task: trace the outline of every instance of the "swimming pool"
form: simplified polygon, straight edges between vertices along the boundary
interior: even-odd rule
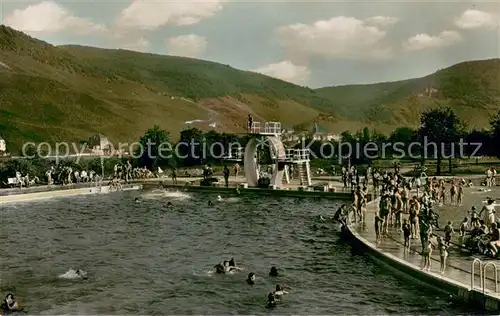
[[[339,202],[327,200],[265,197],[258,196],[230,197],[218,202],[215,195],[158,191],[146,193],[128,191],[116,194],[63,198],[0,206],[0,241],[4,250],[0,264],[0,289],[4,296],[10,291],[21,299],[30,314],[270,314],[348,314],[427,313],[454,314],[465,313],[441,295],[397,279],[362,255],[352,253],[350,247],[343,243],[331,226],[318,221],[318,215],[333,214]],[[289,287],[291,292],[273,312],[265,308],[267,294],[272,291],[277,283]],[[215,264],[232,257],[246,270],[230,275],[215,275],[210,272]],[[57,277],[72,268],[88,271],[89,280],[65,280]],[[273,264],[282,269],[279,277],[272,279],[267,274]],[[253,287],[244,282],[249,271],[257,274],[257,280]],[[166,208],[167,201],[173,202],[173,209]],[[208,200],[212,200],[215,206],[207,207]],[[133,201],[139,196],[139,204]]]

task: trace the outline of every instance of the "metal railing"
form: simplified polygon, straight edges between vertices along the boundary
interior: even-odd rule
[[[286,155],[286,159],[289,161],[305,161],[309,160],[309,149],[288,149]]]
[[[495,294],[498,294],[499,291],[498,286],[498,266],[493,262],[487,262],[483,264],[483,263],[480,259],[476,258],[475,258],[472,263],[471,270],[471,290],[474,290],[475,286],[475,272],[476,262],[479,266],[480,287],[484,295],[486,288],[486,276],[487,268],[491,266],[494,270],[494,276]]]
[[[491,266],[494,268],[494,273],[495,281],[494,279],[495,285],[495,294],[498,294],[498,269],[497,265],[493,262],[490,262],[492,261],[486,263],[483,265],[483,269],[482,290],[483,294],[485,293],[486,273],[488,267]]]
[[[480,259],[476,258],[475,258],[472,263],[471,272],[471,289],[474,289],[475,285],[475,266],[477,262],[479,265],[479,269],[480,283],[481,289],[483,286],[483,275],[482,262]]]
[[[261,123],[259,122],[252,122],[252,123],[250,127],[250,133],[255,134],[259,134],[261,131]]]
[[[279,122],[266,122],[265,124],[264,133],[269,134],[281,134],[281,123]]]
[[[250,127],[250,133],[255,134],[272,134],[277,135],[281,134],[281,130],[282,126],[280,122],[268,122],[264,123],[264,126],[262,126],[261,122],[252,122],[251,126]]]

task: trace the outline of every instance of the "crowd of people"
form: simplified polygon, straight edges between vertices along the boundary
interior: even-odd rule
[[[464,188],[473,186],[472,181],[463,179],[450,179],[424,178],[419,175],[411,178],[402,176],[395,165],[394,172],[384,172],[368,167],[361,178],[355,166],[342,167],[342,180],[345,187],[350,187],[354,188],[353,203],[350,207],[345,205],[341,206],[333,218],[344,225],[351,223],[361,223],[365,228],[366,222],[367,189],[369,181],[373,184],[374,194],[379,197],[377,210],[374,216],[374,227],[377,244],[390,235],[390,231],[395,231],[403,236],[403,244],[405,251],[410,251],[411,243],[419,240],[420,252],[423,258],[423,264],[422,269],[430,271],[431,267],[431,256],[433,252],[438,251],[441,263],[440,273],[444,273],[450,247],[460,247],[474,253],[486,254],[496,259],[500,245],[500,222],[497,222],[494,199],[489,198],[480,209],[473,207],[457,228],[453,226],[453,222],[449,220],[442,229],[439,224],[439,215],[434,206],[448,205],[462,208],[464,200]],[[496,172],[492,167],[486,173],[486,180],[482,182],[482,186],[490,187],[496,184],[495,180]],[[458,229],[458,241],[452,238]]]

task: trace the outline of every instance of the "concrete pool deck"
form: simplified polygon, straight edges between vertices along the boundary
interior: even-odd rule
[[[64,188],[51,186],[52,190],[43,189],[35,191],[25,191],[21,193],[18,192],[17,194],[13,193],[5,195],[0,195],[0,204],[10,203],[25,202],[45,199],[61,197],[65,197],[81,195],[110,194],[109,193],[117,192],[112,190],[111,190],[109,186],[95,187],[96,186],[90,187],[77,188],[69,186]],[[136,190],[142,189],[140,185],[124,185],[121,191]]]
[[[413,244],[409,252],[404,251],[403,244],[403,236],[394,229],[389,230],[389,235],[382,239],[381,243],[377,244],[374,227],[374,215],[377,209],[377,199],[369,205],[365,226],[358,224],[352,224],[347,227],[346,233],[355,248],[369,255],[377,261],[398,273],[429,285],[437,289],[448,293],[454,297],[460,299],[489,311],[500,311],[500,295],[496,278],[495,266],[489,261],[484,261],[471,257],[460,256],[454,252],[450,252],[447,262],[447,267],[444,274],[439,273],[440,264],[439,255],[434,251],[432,258],[432,267],[431,272],[421,270],[422,260],[420,253],[421,246],[419,240],[411,240]],[[481,277],[484,270],[484,286],[482,286]],[[472,274],[473,261],[475,266]]]

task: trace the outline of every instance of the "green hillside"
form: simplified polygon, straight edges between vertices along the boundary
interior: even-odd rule
[[[491,114],[498,110],[500,106],[500,59],[464,62],[439,71],[423,78],[365,85],[351,85],[321,88],[317,90],[320,95],[331,100],[336,103],[337,114],[352,120],[360,120],[368,122],[381,122],[393,125],[414,125],[419,123],[419,118],[422,111],[429,107],[450,105],[461,117],[472,125],[482,127],[487,125]]]
[[[218,131],[243,132],[246,125],[246,117],[250,113],[258,120],[280,120],[285,126],[292,126],[313,120],[321,114],[321,109],[335,108],[331,101],[317,97],[314,90],[255,73],[238,70],[226,65],[194,59],[140,53],[122,50],[109,50],[77,46],[55,47],[7,27],[0,26],[0,136],[6,139],[10,148],[19,148],[21,143],[27,141],[76,141],[85,140],[94,133],[102,132],[114,141],[134,141],[149,127],[158,124],[176,136],[180,130],[186,126],[183,122],[193,120],[211,120],[217,123]]]
[[[403,124],[416,125],[422,110],[428,106],[451,105],[465,118],[472,119],[478,124],[484,124],[489,118],[490,110],[498,108],[499,92],[498,84],[499,60],[479,61],[460,64],[420,79],[370,85],[356,85],[313,90],[259,74],[239,70],[223,64],[187,58],[140,53],[123,50],[111,50],[77,46],[64,46],[56,47],[4,26],[0,26],[0,136],[6,140],[11,151],[16,151],[25,141],[70,142],[87,140],[92,134],[103,133],[115,142],[129,142],[137,140],[147,129],[156,124],[177,136],[180,130],[187,127],[185,121],[204,120],[216,123],[218,132],[243,132],[246,127],[246,116],[251,113],[257,121],[279,120],[286,126],[310,127],[316,121],[333,132],[352,131],[367,126],[384,131]],[[429,86],[438,90],[432,97],[418,96]],[[200,123],[195,126],[205,131],[210,128],[207,123]]]

